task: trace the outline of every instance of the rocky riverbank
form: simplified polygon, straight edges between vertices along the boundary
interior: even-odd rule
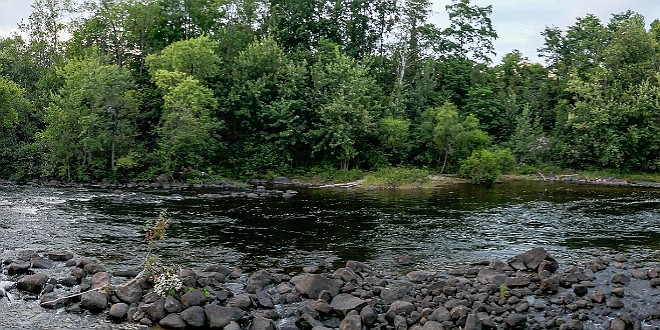
[[[68,314],[90,315],[111,321],[102,328],[124,328],[128,325],[146,328],[191,329],[317,329],[338,328],[342,330],[379,329],[660,329],[660,265],[633,266],[623,254],[588,261],[581,265],[561,265],[542,248],[536,248],[505,261],[493,260],[468,268],[442,272],[419,270],[402,275],[383,274],[363,263],[350,261],[342,268],[330,270],[309,266],[300,273],[287,273],[278,269],[262,270],[249,274],[220,265],[210,265],[201,269],[180,269],[177,275],[181,282],[181,290],[160,295],[154,293],[154,283],[135,269],[109,270],[90,257],[76,257],[68,252],[37,253],[33,251],[21,251],[13,259],[3,261],[3,273],[7,281],[2,282],[0,294],[10,301],[38,299],[43,309],[56,309]],[[33,324],[34,328],[51,328],[49,324]]]

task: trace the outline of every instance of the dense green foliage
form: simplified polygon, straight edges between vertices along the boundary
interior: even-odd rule
[[[550,166],[580,169],[657,173],[660,169],[660,21],[655,20],[648,31],[643,16],[633,12],[615,13],[607,24],[589,14],[564,29],[549,27],[542,33],[546,42],[539,51],[547,65],[531,63],[515,50],[504,56],[500,64],[492,64],[494,32],[490,18],[492,6],[479,7],[468,0],[454,0],[446,8],[450,23],[445,27],[429,24],[430,4],[429,0],[340,0],[106,0],[94,1],[36,0],[33,12],[21,27],[25,36],[0,39],[0,176],[21,180],[43,177],[82,181],[106,179],[122,181],[152,179],[161,173],[184,179],[193,173],[247,177],[282,174],[345,172],[347,180],[364,171],[376,171],[373,177],[395,178],[394,184],[416,181],[428,173],[457,173],[477,181],[492,181],[502,171]]]

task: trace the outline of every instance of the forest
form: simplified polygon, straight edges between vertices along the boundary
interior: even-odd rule
[[[21,33],[0,39],[0,177],[20,181],[46,177],[79,182],[107,179],[116,182],[154,179],[157,175],[185,176],[206,175],[245,178],[325,170],[374,170],[382,168],[421,168],[437,173],[458,173],[467,177],[491,170],[535,173],[539,168],[602,169],[618,172],[660,173],[660,20],[653,20],[648,30],[644,16],[631,11],[612,14],[608,23],[589,13],[566,27],[548,26],[542,33],[545,43],[537,52],[547,63],[532,63],[514,49],[495,64],[493,42],[498,36],[491,23],[492,6],[476,6],[468,0],[454,0],[445,8],[450,20],[446,27],[429,23],[430,0],[108,0],[93,1],[35,0],[31,15],[20,24]]]

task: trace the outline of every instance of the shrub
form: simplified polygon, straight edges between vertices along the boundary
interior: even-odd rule
[[[486,182],[494,182],[503,171],[510,171],[515,164],[515,159],[509,149],[498,149],[494,150],[486,149],[481,149],[473,152],[470,157],[461,162],[461,165],[459,171],[459,176],[470,179],[475,183]]]
[[[365,177],[365,186],[383,186],[396,187],[417,184],[423,184],[429,181],[429,171],[425,169],[401,167],[385,167],[387,168],[382,168],[371,174]]]

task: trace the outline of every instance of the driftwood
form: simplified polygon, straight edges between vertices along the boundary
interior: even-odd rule
[[[345,183],[329,184],[320,186],[317,188],[347,188],[356,187],[360,185],[365,181],[363,180],[359,180],[357,181]]]

